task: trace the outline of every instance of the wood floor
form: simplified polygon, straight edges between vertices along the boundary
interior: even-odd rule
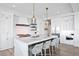
[[[79,48],[78,47],[74,47],[70,45],[62,44],[60,44],[59,48],[56,48],[56,52],[55,53],[54,51],[52,56],[79,56]],[[0,51],[0,56],[13,56],[14,52],[13,54],[13,49],[8,49],[6,50]]]
[[[0,51],[0,56],[13,56],[14,54],[14,50],[12,49],[5,49],[7,50]]]
[[[79,47],[75,47],[70,45],[60,44],[59,49],[56,50],[57,54],[55,55],[60,56],[79,56]]]

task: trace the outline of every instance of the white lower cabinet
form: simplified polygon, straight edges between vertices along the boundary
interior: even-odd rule
[[[66,35],[61,35],[60,38],[60,43],[63,43],[69,45],[74,45],[74,37],[73,40],[68,40],[66,39]]]

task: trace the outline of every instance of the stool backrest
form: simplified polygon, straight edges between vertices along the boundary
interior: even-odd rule
[[[33,47],[32,52],[33,54],[37,54],[41,52],[43,45],[43,43],[39,43],[41,44],[37,44]]]
[[[50,47],[51,41],[46,41],[44,44],[44,47],[42,48],[47,49]]]
[[[59,42],[59,38],[55,38],[53,41],[52,39],[51,46],[57,46],[58,48]]]

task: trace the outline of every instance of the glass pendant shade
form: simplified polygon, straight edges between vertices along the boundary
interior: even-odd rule
[[[46,18],[48,18],[48,8],[46,8]]]
[[[36,19],[34,15],[32,18],[32,24],[36,24]]]
[[[35,12],[35,4],[33,4],[33,16],[31,20],[32,20],[31,23],[32,24],[36,24]]]

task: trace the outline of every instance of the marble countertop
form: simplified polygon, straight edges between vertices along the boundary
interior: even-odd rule
[[[51,39],[52,38],[57,38],[57,36],[53,35],[48,36],[42,35],[40,36],[35,38],[29,37],[28,37],[16,38],[23,42],[27,44],[28,45],[34,44],[35,43],[40,42]]]

